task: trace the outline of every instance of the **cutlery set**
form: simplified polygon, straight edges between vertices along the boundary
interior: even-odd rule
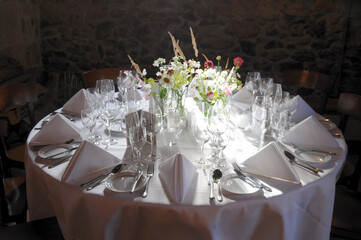
[[[318,176],[319,176],[319,172],[323,173],[323,170],[322,170],[304,162],[301,163],[299,160],[297,160],[295,156],[291,153],[285,150],[284,152],[285,156],[289,159],[291,163],[301,168],[311,172],[312,173]]]
[[[111,174],[114,174],[119,172],[123,169],[124,165],[125,164],[119,164],[115,166],[110,172],[104,173],[86,182],[81,184],[80,187],[87,187],[85,191],[88,191],[94,188],[100,184],[103,180]],[[88,187],[86,186],[90,186]]]
[[[234,162],[232,163],[233,169],[240,178],[245,182],[251,186],[255,188],[261,189],[265,190],[269,192],[272,192],[272,189],[262,183],[257,179],[253,176],[251,177],[245,174],[241,168]]]

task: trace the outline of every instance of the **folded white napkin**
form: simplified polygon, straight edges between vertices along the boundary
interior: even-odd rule
[[[111,168],[120,163],[120,159],[109,153],[103,149],[85,140],[79,147],[74,154],[67,167],[63,175],[61,180],[68,183],[72,184],[76,184],[89,178],[99,173]]]
[[[231,100],[234,102],[241,102],[247,104],[252,104],[252,97],[251,93],[248,92],[247,89],[243,88],[237,92],[233,95],[232,96]]]
[[[67,101],[62,108],[62,111],[66,113],[73,114],[80,114],[82,109],[83,109],[89,106],[88,101],[88,93],[85,89],[81,89]]]
[[[301,148],[308,149],[314,149],[326,151],[330,151],[337,152],[339,149],[339,145],[335,138],[328,132],[314,116],[310,116],[301,122],[291,128],[289,132],[282,138],[282,142],[289,145],[295,145]]]
[[[275,142],[271,142],[254,155],[247,159],[241,164],[246,168],[243,168],[244,171],[253,174],[261,176],[270,177],[270,178],[293,183],[299,183],[300,179],[292,167],[289,161],[280,149]]]
[[[186,197],[188,190],[192,184],[196,181],[195,177],[197,173],[196,168],[186,157],[180,154],[176,154],[176,155],[167,160],[159,165],[159,176],[163,185],[165,190],[166,190],[171,201],[174,201],[179,203],[184,201]]]
[[[45,125],[42,128],[39,132],[34,135],[30,141],[30,145],[61,143],[73,139],[76,141],[82,141],[81,130],[76,127],[72,122],[65,117],[60,114],[56,114],[54,118],[53,118]]]
[[[292,114],[291,119],[291,120],[295,122],[299,122],[305,119],[310,116],[315,116],[316,114],[316,113],[304,100],[301,96],[298,95],[291,99],[291,108],[294,107],[296,108],[295,112]]]

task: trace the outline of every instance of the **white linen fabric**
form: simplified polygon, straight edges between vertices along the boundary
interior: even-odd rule
[[[294,106],[296,108],[294,113],[292,114],[291,119],[291,120],[295,122],[299,122],[311,116],[315,116],[316,114],[316,113],[304,100],[301,96],[298,95],[291,99],[291,107]]]
[[[109,153],[103,149],[87,141],[82,141],[84,142],[80,145],[70,161],[62,177],[61,181],[71,184],[77,184],[80,182],[90,178],[97,173],[106,171],[106,170],[111,168],[120,163],[120,159]]]
[[[91,97],[85,89],[81,89],[65,103],[62,109],[63,112],[71,114],[80,114],[82,109],[83,109],[89,106],[88,101],[88,97]]]
[[[310,116],[301,122],[291,128],[287,134],[282,138],[282,142],[289,145],[295,145],[302,148],[307,149],[316,149],[326,151],[331,151],[335,152],[339,151],[339,145],[335,138],[326,130],[314,116]]]
[[[171,200],[179,203],[183,202],[186,198],[189,189],[191,185],[195,180],[194,178],[197,174],[195,166],[184,156],[180,154],[176,154],[176,155],[159,165],[159,176],[161,180],[164,187],[167,191]]]
[[[343,138],[334,139],[340,144],[342,151],[332,158],[319,177],[295,166],[294,169],[300,180],[301,184],[293,184],[268,177],[259,177],[263,182],[272,188],[272,192],[261,191],[257,194],[225,194],[223,202],[209,201],[208,170],[198,169],[190,186],[184,202],[175,202],[170,198],[161,180],[159,166],[179,152],[190,161],[198,161],[200,156],[199,146],[194,139],[188,129],[184,129],[180,135],[176,146],[171,148],[162,144],[162,131],[159,135],[159,143],[156,148],[164,157],[155,163],[155,173],[149,184],[149,192],[146,198],[141,197],[141,191],[133,194],[111,192],[102,184],[90,191],[85,192],[77,186],[60,181],[69,162],[49,170],[44,163],[36,161],[37,153],[28,149],[26,153],[27,196],[30,219],[33,220],[56,216],[65,239],[192,239],[310,239],[329,239],[335,190],[335,183],[344,163],[348,149]],[[228,159],[246,160],[257,152],[257,146],[254,146],[246,131],[233,127],[231,141],[223,151]],[[127,148],[126,141],[120,141],[121,143],[102,149],[120,158],[125,154]],[[28,142],[38,133],[36,129],[29,134]],[[206,143],[205,152],[207,156],[211,153],[210,146]],[[231,168],[223,172],[225,176],[235,173]],[[75,120],[75,126],[82,127],[81,120]],[[56,133],[60,133],[63,128],[58,128]]]
[[[69,120],[65,117],[60,114],[56,114],[56,116],[52,119],[45,125],[43,126],[41,130],[30,139],[30,145],[47,144],[62,143],[71,139],[78,141],[82,139],[80,128],[76,126]]]
[[[271,142],[254,155],[249,158],[242,163],[245,167],[244,171],[250,173],[262,176],[268,177],[279,180],[292,183],[300,183],[300,179],[288,160],[285,156],[281,151],[275,142]]]

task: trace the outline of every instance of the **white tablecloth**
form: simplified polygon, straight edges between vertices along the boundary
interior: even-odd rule
[[[335,191],[335,185],[337,177],[342,167],[347,151],[346,143],[342,138],[336,139],[343,150],[330,161],[324,168],[324,172],[318,177],[297,167],[294,168],[300,179],[300,184],[287,183],[267,178],[261,179],[271,187],[273,191],[250,195],[226,195],[223,202],[209,201],[209,188],[206,175],[202,169],[198,169],[198,176],[184,202],[180,204],[171,202],[164,190],[158,175],[158,165],[172,156],[179,152],[191,160],[197,160],[201,155],[198,144],[188,132],[184,131],[180,136],[178,144],[174,147],[165,147],[159,137],[157,146],[164,158],[155,164],[155,174],[150,183],[148,197],[143,199],[140,193],[131,194],[125,193],[114,193],[107,189],[103,184],[86,193],[76,186],[66,184],[60,181],[68,163],[49,170],[46,165],[36,160],[37,153],[29,150],[25,151],[27,155],[26,166],[28,206],[31,220],[44,218],[56,215],[65,239],[271,239],[329,239]],[[245,131],[235,127],[232,140],[225,150],[227,157],[234,160],[246,159],[257,151],[256,147],[248,141]],[[126,147],[125,138],[120,138],[120,144],[109,146],[107,150],[122,160]],[[37,131],[33,129],[28,138],[28,143]],[[74,123],[81,127],[81,120]],[[210,149],[206,147],[206,152],[210,154]],[[105,127],[98,124],[97,128]]]

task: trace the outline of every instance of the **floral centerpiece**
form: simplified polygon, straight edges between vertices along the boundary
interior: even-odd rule
[[[164,58],[159,58],[153,62],[153,66],[158,68],[156,75],[156,79],[146,77],[146,70],[141,71],[139,67],[128,54],[128,56],[132,64],[143,79],[140,83],[147,98],[152,97],[157,101],[159,105],[163,108],[164,100],[172,94],[177,103],[177,105],[180,109],[181,114],[184,114],[184,109],[183,100],[190,89],[195,101],[203,101],[213,106],[219,99],[226,105],[228,97],[236,89],[240,89],[242,86],[239,75],[237,71],[244,62],[242,58],[236,57],[233,62],[234,67],[227,69],[228,65],[228,59],[224,70],[220,72],[220,63],[221,57],[217,56],[218,66],[214,66],[213,62],[204,55],[205,59],[204,66],[202,69],[200,62],[192,59],[187,60],[173,35],[169,33],[173,44],[174,56],[168,64]],[[192,29],[190,27],[190,32],[195,56],[198,57],[198,51],[197,46]],[[156,86],[155,82],[159,82],[159,87]]]

